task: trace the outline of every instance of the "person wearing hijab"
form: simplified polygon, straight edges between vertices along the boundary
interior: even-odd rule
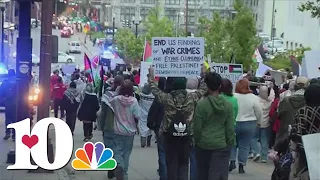
[[[140,98],[139,102],[141,110],[141,118],[139,122],[138,123],[139,130],[141,138],[141,147],[144,148],[145,146],[150,147],[151,145],[152,132],[151,131],[148,127],[147,124],[147,119],[149,110],[154,100],[154,97],[151,92],[150,86],[147,84],[146,83],[142,89],[142,93],[140,94]]]
[[[73,134],[75,127],[76,120],[77,116],[77,112],[80,102],[80,94],[78,90],[77,91],[77,86],[75,82],[71,82],[68,89],[64,92],[64,94],[62,102],[64,108],[66,112],[66,122]]]
[[[291,142],[292,140],[291,147],[292,151],[296,154],[295,162],[294,162],[292,167],[292,171],[298,178],[296,179],[305,180],[310,180],[309,174],[304,146],[302,140],[302,136],[312,134],[320,133],[320,86],[317,82],[309,86],[306,90],[304,94],[305,102],[306,100],[306,105],[298,110],[296,114],[294,115],[291,134]]]
[[[251,147],[253,151],[254,157],[254,161],[259,161],[261,157],[261,163],[265,163],[267,162],[267,158],[269,147],[269,141],[271,134],[271,130],[269,113],[271,108],[272,102],[269,97],[269,93],[270,91],[268,87],[266,86],[261,86],[259,89],[259,99],[262,110],[262,119],[261,121],[257,123],[256,135],[253,139],[251,145]],[[260,139],[261,149],[259,149],[258,142]]]
[[[83,122],[84,140],[86,142],[92,139],[93,135],[92,133],[93,129],[93,123],[96,121],[97,115],[96,116],[98,109],[99,111],[99,104],[98,100],[97,95],[94,91],[94,89],[93,85],[89,83],[89,84],[86,85],[84,97],[83,101],[81,103],[78,113],[78,119]]]
[[[111,86],[106,89],[101,99],[101,105],[100,109],[97,114],[98,114],[98,129],[103,132],[103,141],[106,148],[108,148],[113,149],[114,145],[114,110],[111,105],[110,102],[111,99],[118,95],[119,91],[120,88],[123,83],[124,79],[122,76],[116,76],[112,81]],[[107,177],[111,180],[114,176],[115,178],[114,172],[115,171],[108,171]]]

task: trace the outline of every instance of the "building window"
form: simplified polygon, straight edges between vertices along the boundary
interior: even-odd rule
[[[225,0],[210,0],[210,6],[224,6],[225,4]]]
[[[141,4],[155,4],[156,2],[156,0],[141,0]]]
[[[121,20],[126,20],[130,21],[133,19],[131,18],[135,16],[136,9],[133,7],[122,7],[120,10],[120,20],[123,21]]]
[[[303,45],[301,44],[298,46],[301,48],[303,48]]]
[[[148,16],[150,8],[140,8],[140,15],[143,21],[146,20],[147,15]]]
[[[298,43],[295,43],[295,49],[298,48]]]
[[[197,19],[196,20],[197,15],[196,17],[196,11],[194,10],[190,10],[192,9],[188,10],[188,25],[194,25],[196,23]]]
[[[120,0],[121,3],[135,3],[135,0]]]
[[[290,45],[290,49],[293,50],[293,42],[291,42]]]
[[[255,18],[257,22],[258,20],[258,14],[255,14]]]
[[[256,0],[256,6],[259,6],[259,0]]]
[[[165,4],[170,5],[180,5],[180,0],[165,0]]]
[[[165,9],[165,14],[171,21],[176,22],[177,20],[178,13],[177,15],[178,12],[177,9],[171,9],[167,8],[169,9]]]

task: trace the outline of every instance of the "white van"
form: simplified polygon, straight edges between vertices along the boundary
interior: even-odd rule
[[[79,41],[73,41],[69,42],[69,51],[67,52],[72,53],[81,53],[82,49],[81,51],[81,45]]]

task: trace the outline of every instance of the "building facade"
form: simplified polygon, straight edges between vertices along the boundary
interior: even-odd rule
[[[300,47],[310,47],[316,50],[320,49],[320,23],[319,19],[311,18],[310,13],[306,12],[300,12],[298,9],[299,5],[305,0],[299,0],[295,1],[289,0],[284,0],[280,1],[275,1],[275,11],[274,15],[275,27],[275,36],[284,38],[284,47],[293,50]],[[270,36],[271,32],[272,16],[272,11],[273,1],[269,0],[265,0],[264,20],[263,31]]]
[[[161,10],[161,14],[168,17],[171,20],[177,25],[181,26],[185,25],[185,17],[187,6],[188,8],[188,25],[191,31],[196,31],[197,27],[198,18],[204,16],[211,18],[214,12],[218,12],[222,17],[230,17],[234,12],[233,4],[234,0],[188,0],[188,5],[186,4],[187,0],[102,0],[103,13],[100,14],[100,19],[104,24],[108,26],[112,26],[113,17],[115,21],[115,26],[119,28],[125,26],[129,26],[132,24],[132,20],[145,20],[151,8],[152,8],[158,5]],[[260,5],[258,0],[243,0],[245,1],[249,1],[245,3],[253,9],[253,13],[257,21],[262,18],[259,14],[260,9],[258,8]],[[257,29],[262,28],[262,24],[258,24]]]

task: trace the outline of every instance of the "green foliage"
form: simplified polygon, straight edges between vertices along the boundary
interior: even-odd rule
[[[143,23],[144,27],[146,31],[144,35],[143,36],[150,42],[153,36],[154,37],[170,37],[174,36],[173,26],[173,22],[167,17],[165,16],[161,17],[160,12],[159,6],[156,6],[150,10],[148,15]]]
[[[219,14],[215,13],[212,20],[207,18],[203,17],[199,19],[199,32],[198,36],[206,38],[204,39],[206,44],[205,49],[206,54],[211,54],[212,61],[217,62],[228,62],[233,54],[235,58],[237,63],[243,64],[245,70],[250,69],[252,62],[252,57],[253,53],[259,42],[255,35],[256,34],[255,19],[253,18],[251,10],[243,5],[240,0],[236,0],[234,6],[234,7],[237,12],[237,16],[233,19],[225,19],[221,18]]]
[[[117,41],[117,46],[118,48],[125,56],[133,61],[139,62],[143,52],[144,41],[142,37],[136,38],[135,34],[133,33],[131,29],[127,28],[122,28],[124,29],[119,29],[115,35],[115,37]]]
[[[308,12],[310,13],[312,18],[320,18],[320,0],[315,0],[317,1],[308,1],[304,3],[301,4],[298,8],[299,11],[304,12]]]
[[[291,56],[295,56],[298,62],[301,64],[302,59],[304,55],[304,52],[307,51],[311,50],[312,49],[308,47],[306,48],[299,48],[295,50],[289,50],[288,52],[279,54],[275,56],[275,58],[271,60],[265,61],[264,63],[269,66],[276,70],[280,69],[284,69],[289,68],[291,71],[291,62],[289,58]]]
[[[226,39],[225,23],[218,13],[215,13],[213,18],[212,20],[205,18],[200,19],[200,26],[201,28],[205,28],[207,30],[201,31],[200,32],[201,36],[205,38],[205,50],[206,54],[210,54],[213,62],[222,62],[226,59],[226,55],[225,50],[226,43],[225,39]]]

